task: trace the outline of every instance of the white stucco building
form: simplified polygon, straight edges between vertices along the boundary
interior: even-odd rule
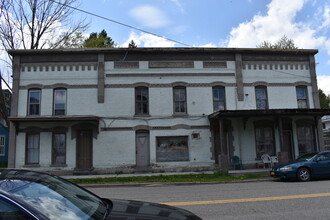
[[[210,169],[217,167],[223,170],[230,168],[232,155],[239,156],[245,168],[254,168],[263,153],[279,156],[280,161],[288,161],[304,153],[323,149],[320,118],[329,111],[319,109],[319,105],[314,56],[318,50],[287,50],[212,48],[117,48],[112,49],[54,50],[14,50],[9,52],[13,57],[13,87],[9,160],[9,167],[65,172],[105,172],[147,170]]]

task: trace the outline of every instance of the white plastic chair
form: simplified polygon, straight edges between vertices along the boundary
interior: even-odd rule
[[[268,154],[263,154],[261,157],[262,160],[264,164],[264,169],[268,163],[269,164],[268,167],[271,168],[271,163],[272,165],[271,158]]]
[[[276,164],[278,163],[278,158],[275,156],[270,156],[271,163],[271,167],[275,166],[273,165]]]

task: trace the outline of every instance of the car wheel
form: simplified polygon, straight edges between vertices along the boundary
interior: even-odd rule
[[[311,178],[311,173],[309,169],[302,167],[303,168],[299,168],[297,174],[297,179],[300,181],[309,181]]]

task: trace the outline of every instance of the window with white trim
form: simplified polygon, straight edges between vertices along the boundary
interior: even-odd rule
[[[297,86],[296,88],[297,102],[298,108],[308,108],[307,90],[307,87],[305,86]]]
[[[0,135],[0,156],[4,156],[5,154],[5,135]]]
[[[52,155],[52,164],[57,165],[62,165],[66,164],[66,133],[54,132],[53,135]]]
[[[186,88],[182,86],[177,86],[173,88],[173,94],[174,110],[174,114],[188,113],[187,112],[187,105],[186,92]]]
[[[54,92],[54,99],[53,114],[56,115],[66,115],[66,102],[67,98],[66,91],[67,93],[66,89],[55,89]]]
[[[39,89],[32,89],[28,91],[28,115],[32,116],[36,115],[40,115],[40,111],[41,95],[41,90]]]
[[[213,87],[212,92],[213,90],[213,106],[214,112],[217,111],[225,110],[225,88],[221,86],[215,86],[217,87]]]

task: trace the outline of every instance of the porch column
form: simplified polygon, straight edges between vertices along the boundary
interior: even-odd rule
[[[229,166],[228,163],[228,155],[226,143],[226,139],[224,135],[224,122],[222,118],[220,118],[219,120],[219,124],[220,142],[220,154],[218,155],[219,165],[219,170],[224,173],[228,173]]]

